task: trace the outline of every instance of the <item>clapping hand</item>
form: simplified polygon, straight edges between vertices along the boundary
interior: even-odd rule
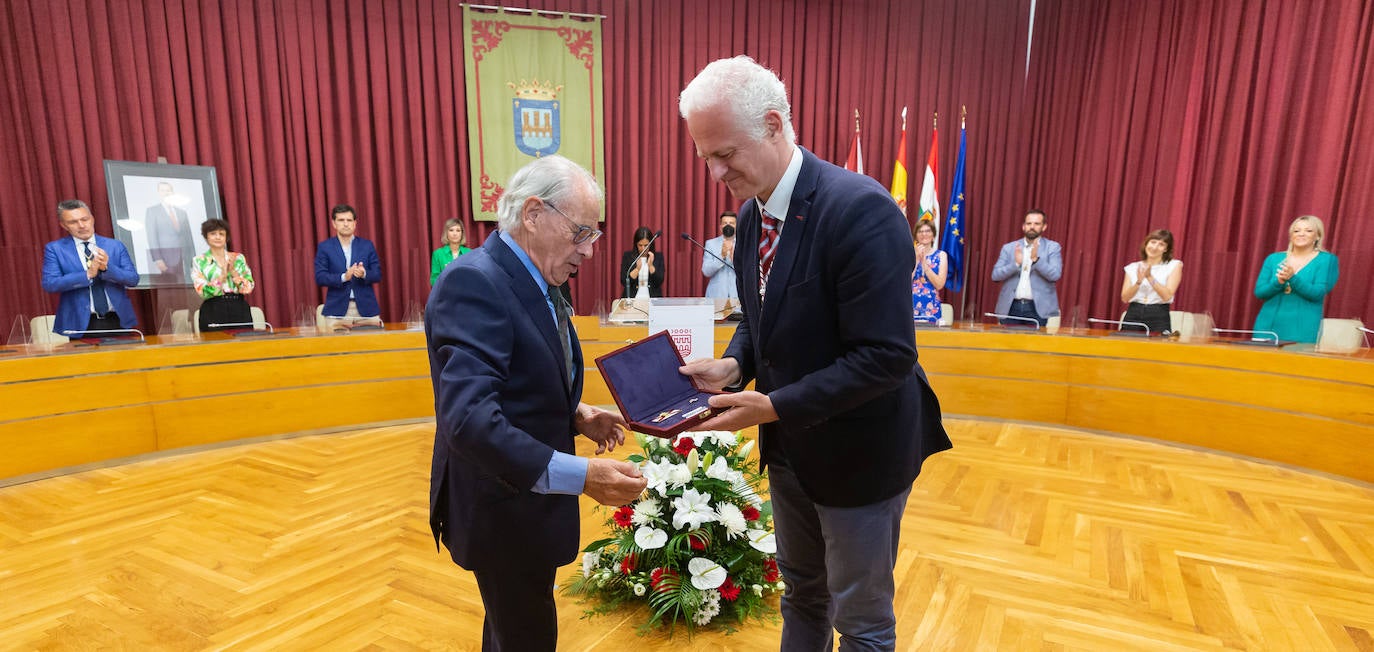
[[[1279,264],[1276,274],[1277,281],[1281,284],[1286,283],[1293,275],[1293,271],[1291,266],[1285,261]]]
[[[1023,247],[1021,244],[1017,244],[1014,251],[1014,256],[1017,266],[1023,266]]]
[[[1137,285],[1145,283],[1148,280],[1151,267],[1148,263],[1142,262],[1137,266]]]

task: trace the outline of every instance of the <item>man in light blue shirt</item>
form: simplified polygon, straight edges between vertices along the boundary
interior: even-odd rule
[[[554,570],[574,560],[579,550],[579,493],[609,506],[632,502],[647,485],[637,466],[625,461],[575,456],[574,441],[578,433],[597,443],[597,454],[609,451],[625,441],[622,416],[581,402],[584,363],[567,303],[557,288],[592,255],[604,195],[595,179],[578,165],[560,156],[545,156],[525,165],[507,184],[497,206],[500,231],[475,250],[455,260],[439,275],[426,306],[425,325],[435,403],[436,429],[431,473],[430,522],[436,541],[442,541],[457,564],[473,572],[485,607],[482,649],[554,651],[557,640],[557,615],[553,598]]]

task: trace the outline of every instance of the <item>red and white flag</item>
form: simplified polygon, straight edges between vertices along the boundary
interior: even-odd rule
[[[855,109],[855,130],[854,135],[844,167],[846,169],[860,174],[864,174],[864,170],[860,138],[860,130],[858,109]]]

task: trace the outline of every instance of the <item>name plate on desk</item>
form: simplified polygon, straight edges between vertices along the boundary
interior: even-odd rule
[[[661,331],[644,339],[597,358],[595,362],[621,413],[633,431],[655,436],[669,438],[721,412],[708,406],[709,397],[720,392],[698,389],[691,378],[678,372],[683,360],[667,331]]]

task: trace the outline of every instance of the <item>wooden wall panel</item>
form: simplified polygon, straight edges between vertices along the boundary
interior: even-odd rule
[[[16,476],[143,454],[158,450],[155,433],[151,426],[151,407],[142,405],[131,407],[5,422],[0,425],[0,478]]]

